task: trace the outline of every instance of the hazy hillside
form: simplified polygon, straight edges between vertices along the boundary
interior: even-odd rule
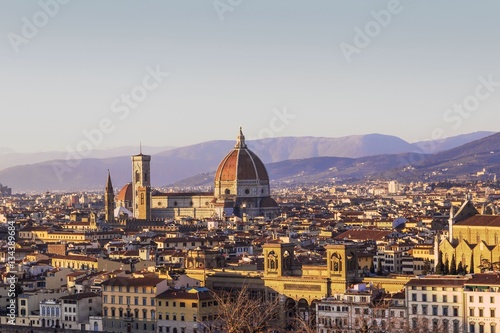
[[[421,153],[430,153],[430,154],[455,148],[465,144],[473,141],[478,140],[491,135],[496,132],[483,131],[460,135],[439,140],[433,140],[417,142],[412,144],[419,148]]]
[[[66,159],[68,152],[59,152],[55,151],[51,152],[27,153],[18,153],[8,149],[3,150],[0,147],[0,170],[15,166],[45,162],[56,160]],[[110,158],[124,156],[128,156],[139,153],[139,146],[125,146],[116,148],[97,150],[99,149],[94,150],[87,158]],[[154,154],[174,148],[168,146],[158,147],[144,146],[143,150],[149,154]]]
[[[398,138],[376,134],[341,138],[276,138],[248,142],[249,147],[258,154],[267,165],[272,180],[301,182],[320,181],[336,178],[344,179],[373,177],[383,177],[401,179],[419,179],[429,173],[451,177],[455,175],[479,171],[483,168],[494,170],[499,169],[500,133],[449,150],[431,155],[425,155],[405,152],[409,144]],[[68,168],[64,160],[46,162],[13,167],[0,171],[0,183],[12,187],[14,191],[26,191],[103,189],[107,170],[110,169],[114,185],[119,188],[131,180],[130,153],[126,156],[101,159],[83,159],[78,166]],[[211,185],[214,171],[222,159],[234,146],[234,141],[212,141],[161,152],[152,156],[152,181],[154,186],[164,186],[170,184],[189,186]],[[322,156],[326,154],[349,154],[362,157]],[[149,148],[144,148],[145,153],[150,153]],[[413,169],[404,169],[411,164]]]

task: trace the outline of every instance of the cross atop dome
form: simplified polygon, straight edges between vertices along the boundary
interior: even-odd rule
[[[245,137],[242,132],[242,128],[240,125],[239,133],[235,147],[236,148],[247,148],[247,146],[245,142]]]

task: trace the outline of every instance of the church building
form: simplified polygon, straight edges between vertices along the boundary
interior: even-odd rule
[[[467,272],[472,273],[480,273],[482,269],[487,270],[500,270],[500,215],[494,215],[496,212],[487,206],[483,208],[481,214],[475,207],[470,199],[465,201],[455,215],[452,208],[450,213],[449,224],[448,238],[442,240],[439,245],[439,250],[442,254],[444,263],[447,260],[451,263],[453,255],[457,264],[462,263],[462,267],[466,268]]]
[[[169,193],[163,193],[152,189],[150,168],[151,156],[140,153],[132,157],[132,182],[124,186],[117,196],[115,213],[131,212],[134,218],[144,220],[173,219],[187,217],[200,219],[207,218],[222,218],[233,216],[250,218],[257,217],[273,218],[279,215],[279,206],[271,196],[269,176],[264,164],[257,155],[248,148],[241,127],[235,146],[220,162],[215,175],[213,192]]]

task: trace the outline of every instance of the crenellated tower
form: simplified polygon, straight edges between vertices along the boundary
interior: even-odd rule
[[[142,147],[140,153],[140,154],[132,156],[132,175],[133,197],[133,209],[134,217],[138,219],[150,219],[151,215],[151,191],[150,168],[151,156],[142,154]]]

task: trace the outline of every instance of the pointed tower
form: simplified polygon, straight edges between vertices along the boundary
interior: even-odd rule
[[[454,214],[454,209],[453,205],[451,205],[449,217],[448,222],[449,231],[448,232],[448,239],[451,244],[453,241],[453,224],[455,223]]]
[[[114,219],[114,211],[115,207],[114,194],[114,190],[112,184],[110,175],[110,171],[108,169],[108,174],[105,192],[104,198],[105,204],[105,221],[109,223],[113,221]]]
[[[132,207],[135,218],[149,220],[151,215],[151,194],[150,171],[150,166],[151,156],[142,154],[142,146],[141,144],[140,154],[132,156],[132,167],[133,207]]]

